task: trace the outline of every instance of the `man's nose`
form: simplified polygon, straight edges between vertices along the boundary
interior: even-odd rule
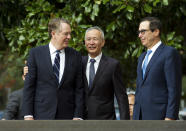
[[[71,34],[68,34],[67,37],[69,39],[71,39]]]
[[[141,34],[140,32],[138,35],[138,36],[140,39],[142,35]]]
[[[90,41],[90,44],[94,44],[94,40],[92,38]]]

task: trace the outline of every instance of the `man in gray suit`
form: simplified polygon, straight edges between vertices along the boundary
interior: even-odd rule
[[[20,89],[15,91],[11,93],[8,99],[7,105],[5,110],[4,113],[2,120],[23,120],[23,116],[21,114],[22,98],[23,94],[23,88]],[[22,79],[25,80],[25,78],[23,74],[22,75]]]

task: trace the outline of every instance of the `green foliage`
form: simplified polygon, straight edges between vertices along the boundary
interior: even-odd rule
[[[88,27],[97,25],[101,27],[105,32],[106,43],[103,51],[104,53],[117,59],[122,63],[123,73],[127,87],[135,87],[136,69],[137,59],[144,49],[139,40],[136,33],[141,18],[148,16],[156,16],[160,18],[163,23],[163,27],[162,40],[167,44],[176,47],[178,50],[183,51],[183,44],[185,31],[186,21],[185,17],[186,15],[186,0],[173,1],[175,0],[140,0],[59,0],[55,1],[43,0],[39,0],[27,1],[27,4],[22,4],[24,0],[20,0],[20,5],[24,5],[21,9],[25,13],[19,18],[19,23],[11,27],[4,26],[3,31],[5,32],[8,43],[8,47],[12,53],[10,55],[17,53],[22,56],[26,59],[28,52],[30,48],[48,43],[49,41],[47,30],[47,24],[50,18],[57,17],[62,17],[69,20],[72,28],[72,38],[70,42],[70,46],[83,53],[81,54],[86,54],[84,43],[84,35],[85,31]],[[12,0],[10,1],[14,2],[17,0]]]

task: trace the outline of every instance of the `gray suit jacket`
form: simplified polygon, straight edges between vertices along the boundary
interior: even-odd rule
[[[9,97],[8,101],[4,114],[3,118],[7,120],[22,120],[23,118],[23,116],[21,116],[21,112],[22,100],[23,92],[23,88],[20,89],[11,93]]]

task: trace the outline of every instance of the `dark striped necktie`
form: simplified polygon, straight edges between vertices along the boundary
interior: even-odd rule
[[[56,54],[53,67],[53,71],[55,75],[58,82],[59,82],[59,78],[60,64],[60,50],[58,50],[57,49]]]
[[[90,63],[89,76],[89,90],[92,86],[95,75],[95,71],[94,64],[96,61],[95,59],[90,59],[91,65]]]

